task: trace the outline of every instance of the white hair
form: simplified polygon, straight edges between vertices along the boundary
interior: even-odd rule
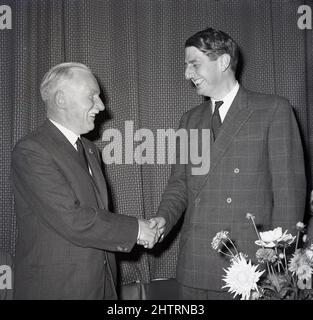
[[[67,63],[62,63],[57,65],[53,67],[45,74],[43,78],[40,86],[40,90],[41,96],[44,102],[46,102],[52,96],[53,92],[57,89],[58,83],[62,80],[67,79],[71,79],[73,75],[73,69],[75,68],[79,68],[87,71],[91,73],[92,73],[90,69],[85,65],[81,63],[71,62],[65,62]]]

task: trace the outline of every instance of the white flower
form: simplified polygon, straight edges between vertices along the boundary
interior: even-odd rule
[[[291,258],[289,262],[288,268],[291,273],[292,271],[292,274],[295,274],[300,266],[305,262],[305,260],[300,249],[297,249]]]
[[[312,269],[309,265],[305,264],[304,264],[300,266],[299,267],[296,273],[300,281],[301,280],[311,280]]]
[[[252,290],[258,291],[257,283],[260,277],[264,271],[257,271],[258,266],[259,265],[255,266],[251,264],[251,260],[247,261],[241,253],[236,259],[232,259],[232,264],[228,269],[224,269],[226,276],[224,276],[223,281],[227,284],[221,288],[229,288],[228,292],[236,294],[233,296],[241,295],[241,300],[248,300],[250,296]]]
[[[304,227],[305,227],[304,223],[299,221],[296,225],[297,230],[302,231],[303,231]]]
[[[257,300],[262,296],[260,292],[258,291],[252,291],[251,296],[251,300]]]
[[[279,257],[280,259],[284,259],[285,257],[284,253],[279,253]]]
[[[313,253],[312,246],[309,248],[305,249],[305,253],[308,259],[312,262],[313,262]]]
[[[260,236],[261,240],[259,240],[255,241],[256,244],[260,246],[271,248],[275,247],[279,243],[283,242],[288,244],[289,245],[294,241],[296,237],[294,237],[290,234],[287,234],[287,229],[283,234],[282,231],[282,227],[278,227],[273,230],[268,231],[264,232],[260,232]]]

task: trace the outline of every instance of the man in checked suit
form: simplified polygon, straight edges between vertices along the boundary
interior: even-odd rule
[[[222,230],[227,230],[238,248],[253,259],[257,248],[254,243],[256,235],[251,222],[246,219],[246,213],[255,215],[256,224],[265,231],[279,226],[295,234],[295,224],[303,219],[306,188],[302,147],[297,124],[291,106],[286,99],[273,95],[267,95],[249,91],[240,86],[235,77],[236,66],[238,59],[238,47],[232,38],[222,31],[209,28],[193,35],[185,42],[185,78],[193,82],[198,94],[211,99],[185,113],[181,118],[180,127],[188,129],[211,128],[210,169],[203,175],[192,175],[192,164],[179,164],[179,154],[157,213],[157,217],[153,218],[154,224],[158,224],[162,239],[176,223],[181,216],[185,212],[180,238],[177,271],[180,299],[230,299],[231,295],[222,290],[223,268],[229,267],[229,260],[211,248],[211,242],[216,233]]]
[[[99,152],[94,144],[80,136],[94,129],[94,121],[97,114],[105,108],[99,96],[100,90],[95,78],[85,65],[77,63],[64,63],[54,67],[44,76],[41,86],[41,95],[47,110],[47,119],[44,124],[18,142],[14,149],[12,159],[12,173],[18,228],[18,237],[15,261],[15,299],[116,299],[116,269],[114,251],[129,252],[136,242],[151,248],[156,240],[156,228],[152,229],[147,221],[128,216],[115,214],[108,211],[108,201],[106,183],[102,173]]]

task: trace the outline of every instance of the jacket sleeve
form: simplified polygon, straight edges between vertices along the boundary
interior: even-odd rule
[[[284,99],[280,99],[275,110],[269,130],[268,135],[268,147],[269,167],[271,175],[271,179],[273,196],[273,203],[272,220],[273,226],[279,226],[284,227],[294,234],[295,231],[295,224],[299,221],[303,221],[305,205],[306,189],[306,184],[304,164],[303,151],[298,126],[291,106],[288,101]]]
[[[15,146],[12,156],[12,169],[11,176],[16,197],[21,197],[30,209],[31,213],[36,215],[45,225],[51,228],[62,237],[78,246],[95,248],[113,251],[119,250],[118,247],[124,247],[126,251],[130,251],[136,242],[138,230],[138,222],[136,218],[112,213],[108,211],[102,210],[97,207],[84,206],[80,202],[72,188],[53,159],[52,155],[38,143],[31,140],[23,140]]]
[[[167,235],[172,228],[177,222],[184,212],[187,206],[187,193],[186,170],[186,164],[180,164],[180,152],[179,143],[176,139],[176,163],[172,165],[170,179],[169,177],[168,183],[163,193],[161,202],[158,209],[157,216],[161,216],[165,218],[166,222],[166,227],[165,234]],[[181,119],[180,123],[179,128],[186,128],[186,120],[187,118],[185,113]]]

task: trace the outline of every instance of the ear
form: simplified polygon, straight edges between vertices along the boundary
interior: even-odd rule
[[[220,65],[222,72],[225,72],[230,66],[230,62],[231,60],[230,55],[225,53],[226,54],[222,54],[219,58]]]
[[[66,100],[64,94],[65,93],[61,90],[57,90],[54,95],[54,102],[56,106],[63,109],[65,108]]]

